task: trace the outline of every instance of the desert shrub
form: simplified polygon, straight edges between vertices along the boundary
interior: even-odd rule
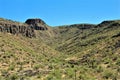
[[[47,78],[47,80],[53,80],[53,75],[49,75]]]
[[[103,78],[108,79],[112,76],[112,73],[106,72],[105,72],[103,76]]]
[[[106,79],[111,79],[116,80],[117,78],[117,77],[116,73],[113,72],[109,70],[110,71],[106,70],[105,70],[103,74],[103,78]]]
[[[72,78],[70,79],[74,78],[74,74],[75,74],[73,69],[71,68],[70,68],[66,70],[66,72],[69,78]]]
[[[120,66],[120,58],[118,61],[117,59],[116,65]]]
[[[42,75],[39,73],[37,76],[37,78],[41,78]]]
[[[119,68],[117,70],[120,74],[120,68]]]
[[[14,64],[11,64],[8,69],[9,70],[14,70],[15,66]]]
[[[8,75],[8,71],[4,69],[1,70],[1,75],[5,77],[9,76]]]
[[[7,79],[8,80],[16,80],[20,77],[16,74],[14,73],[10,75],[9,76]]]
[[[98,80],[94,78],[96,77],[88,75],[88,73],[84,74],[80,74],[76,80]]]
[[[40,65],[39,64],[35,64],[33,67],[34,70],[36,70],[40,68]]]
[[[53,76],[54,76],[58,79],[61,79],[61,71],[59,70],[54,70],[53,74],[52,72]]]
[[[97,66],[96,70],[98,73],[103,72],[103,68],[101,66]]]
[[[51,64],[48,65],[50,70],[54,69],[54,66]]]

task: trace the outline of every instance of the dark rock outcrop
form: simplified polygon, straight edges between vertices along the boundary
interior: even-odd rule
[[[88,29],[93,28],[97,25],[93,24],[72,24],[74,25],[70,25],[60,26],[57,27],[62,28],[64,27],[67,28],[74,28],[75,27],[79,29]]]
[[[116,22],[111,23],[108,27],[109,28],[115,28],[120,27],[120,23]]]
[[[28,21],[27,19],[25,23],[31,26],[36,30],[47,30],[48,29],[46,24],[43,20],[39,19],[28,19]]]
[[[35,37],[34,29],[31,27],[21,26],[11,25],[9,26],[3,26],[5,27],[1,26],[0,27],[0,32],[7,32],[15,35],[22,34],[24,36],[28,37],[32,38],[30,37]]]
[[[10,33],[15,35],[22,34],[24,36],[29,37],[32,38],[30,37],[35,37],[35,35],[34,28],[29,26],[30,25],[27,25],[25,24],[12,21],[3,19],[0,19],[0,32],[5,32]]]
[[[76,25],[77,28],[82,29],[88,29],[93,28],[97,25],[91,24],[79,24],[81,25]]]
[[[109,27],[107,28],[116,27],[120,27],[120,25],[119,20],[112,20],[114,21],[110,20],[112,21],[104,21],[97,25],[96,27]]]
[[[102,27],[107,26],[114,22],[115,21],[104,21],[102,22],[95,27]]]
[[[43,20],[39,19],[27,19],[25,23],[29,24],[30,26],[30,24],[34,25],[38,23],[42,24],[42,25],[46,24]]]

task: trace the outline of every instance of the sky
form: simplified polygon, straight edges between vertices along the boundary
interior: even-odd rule
[[[120,0],[0,0],[0,17],[3,18],[10,19],[15,21],[24,22],[29,18],[39,18],[45,21],[48,25],[53,26],[64,25],[71,24],[84,23],[88,23],[97,24],[101,22],[101,21],[108,20],[120,19]]]

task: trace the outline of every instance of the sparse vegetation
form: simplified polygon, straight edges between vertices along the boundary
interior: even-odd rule
[[[90,25],[90,24],[86,26],[77,24],[78,25],[71,25],[55,27],[53,28],[49,27],[48,30],[44,31],[40,31],[40,30],[36,31],[36,37],[30,38],[25,37],[21,35],[14,35],[7,33],[0,32],[0,80],[31,80],[108,80],[106,79],[115,80],[119,80],[120,78],[120,58],[119,60],[120,54],[120,23],[119,19],[114,21],[110,21],[110,23],[108,24],[104,24],[105,22],[102,23],[98,25],[91,25],[91,27],[86,27]],[[13,23],[10,20],[11,24]],[[1,21],[4,19],[0,19]],[[5,19],[3,22],[6,21]]]

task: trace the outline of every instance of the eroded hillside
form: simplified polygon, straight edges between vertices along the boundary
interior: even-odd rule
[[[3,80],[15,80],[20,79],[25,80],[23,79],[34,80],[108,80],[119,80],[120,78],[120,58],[119,60],[120,54],[120,20],[104,21],[99,24],[77,24],[62,26],[54,27],[50,27],[43,21],[39,19],[28,19],[28,23],[20,23],[12,21],[0,19],[1,20],[0,22],[2,27],[0,27],[1,32],[0,33],[0,79]],[[27,37],[21,35],[19,31],[22,27],[24,29],[21,25],[23,25],[33,30],[35,37]],[[18,31],[18,35],[11,33],[15,30],[15,31]],[[12,27],[11,28],[13,27],[12,31],[8,28]],[[26,33],[27,30],[26,30],[21,34]],[[17,27],[12,26],[16,24]],[[7,24],[8,25],[3,25],[3,24]],[[19,29],[17,29],[18,26],[19,26]]]

